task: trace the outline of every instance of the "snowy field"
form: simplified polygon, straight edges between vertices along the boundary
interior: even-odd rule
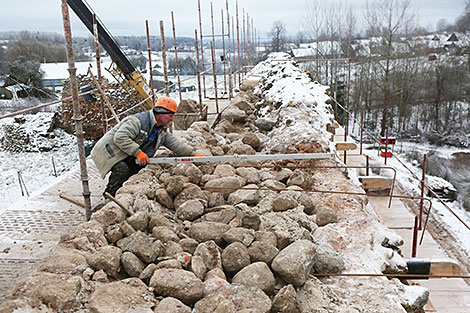
[[[59,129],[48,131],[51,126],[53,113],[42,113],[0,119],[0,212],[6,209],[17,207],[29,198],[40,192],[61,178],[56,177],[64,174],[78,166],[78,155],[75,137]],[[20,176],[24,182],[25,188],[20,188]]]

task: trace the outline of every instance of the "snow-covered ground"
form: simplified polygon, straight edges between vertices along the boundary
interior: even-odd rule
[[[66,133],[62,130],[58,129],[50,131],[53,113],[43,113],[19,115],[15,117],[0,119],[0,212],[6,209],[17,207],[61,178],[56,177],[64,174],[78,166],[78,152],[75,136]],[[23,180],[26,188],[23,192],[20,186],[20,175]],[[54,170],[53,161],[55,165],[55,171]]]

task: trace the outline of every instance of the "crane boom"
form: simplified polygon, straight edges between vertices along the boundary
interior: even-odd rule
[[[153,107],[153,103],[150,95],[152,91],[141,74],[134,66],[123,52],[112,36],[96,17],[98,30],[98,41],[108,53],[120,72],[121,72],[127,81],[135,88],[138,93],[145,101],[149,109]],[[67,0],[67,3],[90,32],[93,35],[93,11],[84,0]]]

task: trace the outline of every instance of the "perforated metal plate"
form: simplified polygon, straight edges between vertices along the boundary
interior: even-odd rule
[[[15,286],[23,279],[29,274],[35,270],[39,264],[40,260],[34,259],[4,259],[0,258],[0,303],[13,293]]]
[[[86,220],[84,214],[77,211],[64,211],[24,210],[19,211],[9,210],[3,213],[0,217],[0,236],[7,233],[36,234],[63,234]]]
[[[87,174],[89,179],[100,179],[101,177],[101,176],[98,170],[95,166],[87,166]],[[68,175],[67,174],[67,178],[79,180],[80,182],[81,178],[81,174],[80,171],[76,170],[77,171],[74,171]]]

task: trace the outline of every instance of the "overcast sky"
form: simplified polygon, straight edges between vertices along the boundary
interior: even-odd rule
[[[159,20],[164,21],[166,35],[171,37],[171,11],[174,12],[177,36],[194,36],[194,29],[198,27],[198,0],[87,0],[91,7],[113,35],[145,35],[145,20],[149,20],[150,34],[159,36]],[[18,31],[22,30],[63,33],[63,28],[61,12],[61,0],[8,0],[1,3],[0,31]],[[266,37],[272,26],[274,21],[281,20],[286,26],[289,35],[293,36],[302,30],[302,17],[308,0],[238,0],[240,23],[243,9],[253,18],[255,26],[261,37]],[[456,18],[462,13],[465,5],[466,0],[411,0],[412,5],[418,13],[420,24],[430,29],[434,29],[439,19],[444,18],[450,23],[454,23]],[[203,30],[204,34],[210,34],[211,28],[210,19],[211,13],[209,0],[200,0],[203,23]],[[366,0],[321,0],[330,3],[348,3],[356,11],[359,22],[364,17],[360,9],[365,7]],[[213,0],[216,33],[221,33],[221,9],[225,9],[225,0]],[[72,17],[72,35],[77,36],[87,36],[88,32],[75,16],[73,11],[69,10]],[[235,0],[229,0],[229,12],[235,17]]]

